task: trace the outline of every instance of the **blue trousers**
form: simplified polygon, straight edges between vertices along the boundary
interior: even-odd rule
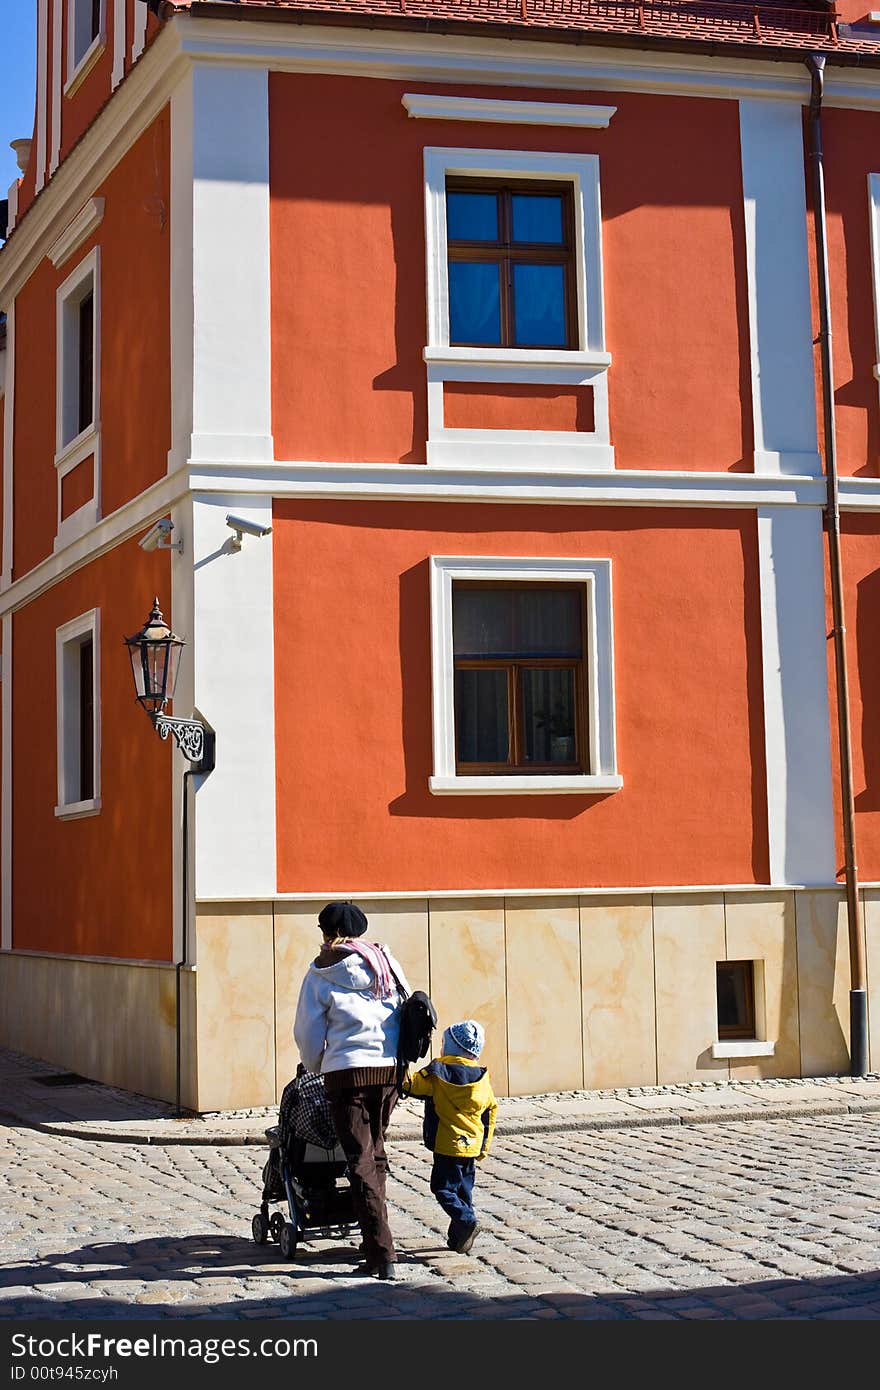
[[[475,1158],[458,1158],[435,1153],[430,1182],[431,1190],[443,1210],[457,1226],[469,1226],[475,1223],[476,1217],[472,1202],[472,1197],[475,1178]]]

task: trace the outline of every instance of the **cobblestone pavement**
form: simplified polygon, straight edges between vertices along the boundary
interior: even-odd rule
[[[259,1200],[265,1152],[250,1146],[120,1144],[53,1135],[20,1126],[0,1127],[0,1318],[217,1318],[718,1319],[880,1319],[880,1115],[873,1113],[505,1137],[478,1171],[477,1202],[484,1227],[468,1257],[444,1249],[445,1219],[428,1191],[429,1155],[416,1142],[391,1139],[390,1211],[401,1258],[398,1281],[381,1284],[362,1275],[351,1246],[336,1239],[313,1239],[287,1264],[276,1245],[254,1246],[248,1230]]]

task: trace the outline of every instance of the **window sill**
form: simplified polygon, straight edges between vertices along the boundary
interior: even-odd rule
[[[56,469],[61,469],[67,464],[74,466],[95,450],[99,439],[99,429],[93,422],[69,441],[61,446],[56,453],[54,460]]]
[[[576,367],[597,370],[607,369],[611,363],[611,354],[601,350],[588,351],[557,349],[454,346],[428,346],[423,351],[423,357],[426,364],[465,365],[492,367],[520,367],[540,369],[550,367]]]
[[[742,1039],[713,1043],[711,1051],[713,1059],[743,1059],[775,1056],[775,1042],[750,1039]]]
[[[105,49],[106,43],[106,36],[102,30],[92,42],[77,65],[70,73],[64,87],[64,97],[71,97],[78,89],[85,78],[95,65]]]
[[[553,775],[539,776],[517,775],[479,775],[475,776],[432,776],[429,780],[429,790],[434,795],[442,795],[571,794],[604,794],[619,790],[623,785],[623,778],[619,775]]]
[[[54,813],[57,819],[78,819],[85,818],[99,814],[101,810],[102,803],[100,798],[96,798],[55,806]]]

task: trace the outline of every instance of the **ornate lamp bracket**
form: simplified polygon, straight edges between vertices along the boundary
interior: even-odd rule
[[[164,742],[172,734],[178,748],[191,763],[199,765],[198,770],[204,772],[211,771],[214,766],[214,734],[199,721],[194,719],[174,718],[161,713],[153,713],[151,717],[155,730]]]

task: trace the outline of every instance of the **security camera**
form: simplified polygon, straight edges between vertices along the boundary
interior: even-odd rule
[[[147,533],[139,540],[138,544],[144,551],[167,550],[183,551],[183,541],[171,542],[170,535],[174,524],[168,517],[157,520]]]
[[[241,548],[243,533],[257,537],[261,537],[270,533],[272,529],[271,525],[263,525],[232,514],[226,516],[226,524],[236,533],[232,541],[232,545],[237,550]]]

